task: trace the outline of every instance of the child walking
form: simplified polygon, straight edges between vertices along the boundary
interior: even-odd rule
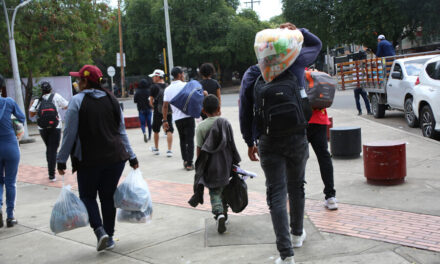
[[[204,98],[202,112],[208,117],[198,125],[196,129],[197,160],[196,163],[196,185],[203,185],[209,189],[210,200],[212,208],[212,212],[216,220],[218,233],[222,234],[226,231],[227,215],[228,209],[223,197],[223,189],[228,185],[233,164],[238,164],[241,160],[235,145],[232,128],[229,122],[225,119],[220,117],[221,113],[220,109],[219,100],[216,96],[211,94]]]

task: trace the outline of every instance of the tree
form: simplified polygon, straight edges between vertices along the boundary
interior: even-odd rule
[[[352,43],[363,44],[375,50],[377,43],[377,35],[383,34],[396,45],[405,37],[413,37],[419,26],[423,28],[423,36],[426,41],[440,35],[440,18],[437,16],[440,11],[440,1],[436,0],[427,0],[423,1],[415,0],[359,0],[355,1],[349,0],[283,0],[283,13],[286,18],[301,27],[306,27],[320,37],[324,45],[332,46],[336,44]]]
[[[104,4],[94,4],[87,0],[59,0],[55,1],[34,1],[18,12],[15,25],[15,37],[20,71],[22,76],[26,76],[28,80],[25,91],[25,106],[28,110],[32,94],[32,77],[46,75],[67,75],[69,71],[79,69],[83,64],[92,63],[92,56],[102,54],[101,45],[99,40],[101,32],[105,31],[108,26],[108,6]],[[9,65],[9,50],[7,41],[1,41],[1,47],[0,62],[8,62],[2,65]],[[7,1],[7,6],[16,6],[19,1]],[[10,67],[2,72],[11,76]],[[7,27],[2,22],[2,29]]]

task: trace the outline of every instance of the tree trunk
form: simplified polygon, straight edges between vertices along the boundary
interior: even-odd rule
[[[26,85],[25,88],[25,100],[24,105],[25,103],[25,109],[24,109],[26,117],[28,118],[28,122],[30,121],[27,113],[29,108],[30,108],[30,104],[33,94],[33,79],[32,75],[33,75],[31,70],[29,70],[28,80]]]

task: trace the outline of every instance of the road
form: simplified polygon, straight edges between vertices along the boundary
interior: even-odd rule
[[[388,126],[414,134],[422,136],[421,128],[411,128],[407,125],[404,117],[404,113],[400,111],[386,111],[385,117],[380,119],[375,118],[371,116],[366,115],[366,112],[363,100],[361,99],[361,104],[364,114],[362,118],[368,119]],[[347,90],[345,91],[337,91],[336,93],[334,102],[331,108],[334,109],[352,111],[355,116],[357,112],[354,99],[353,90]],[[235,93],[236,94],[226,94],[222,95],[222,106],[238,106],[238,101],[239,95]],[[136,107],[132,100],[124,100],[124,107],[127,109],[135,109]]]

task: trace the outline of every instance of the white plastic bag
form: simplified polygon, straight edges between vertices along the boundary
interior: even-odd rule
[[[299,54],[300,53],[303,41],[303,34],[298,30],[281,29],[266,29],[257,33],[255,39],[254,48],[258,62],[259,67],[263,77],[266,82],[270,82],[291,66],[294,62]]]
[[[88,214],[85,206],[81,200],[71,191],[71,185],[63,186],[63,187],[59,196],[52,210],[50,221],[50,227],[52,232],[56,234],[62,232],[71,230],[77,228],[87,226],[89,222]]]
[[[151,202],[151,198],[147,183],[143,178],[140,169],[133,169],[126,178],[123,183],[120,184],[114,194],[114,202],[115,208],[118,208],[130,211],[138,211],[142,212],[146,211],[148,207]]]
[[[121,209],[117,209],[117,218],[118,222],[135,223],[147,223],[151,221],[152,217],[153,209],[151,199],[150,200],[147,210],[143,211],[130,211]]]

